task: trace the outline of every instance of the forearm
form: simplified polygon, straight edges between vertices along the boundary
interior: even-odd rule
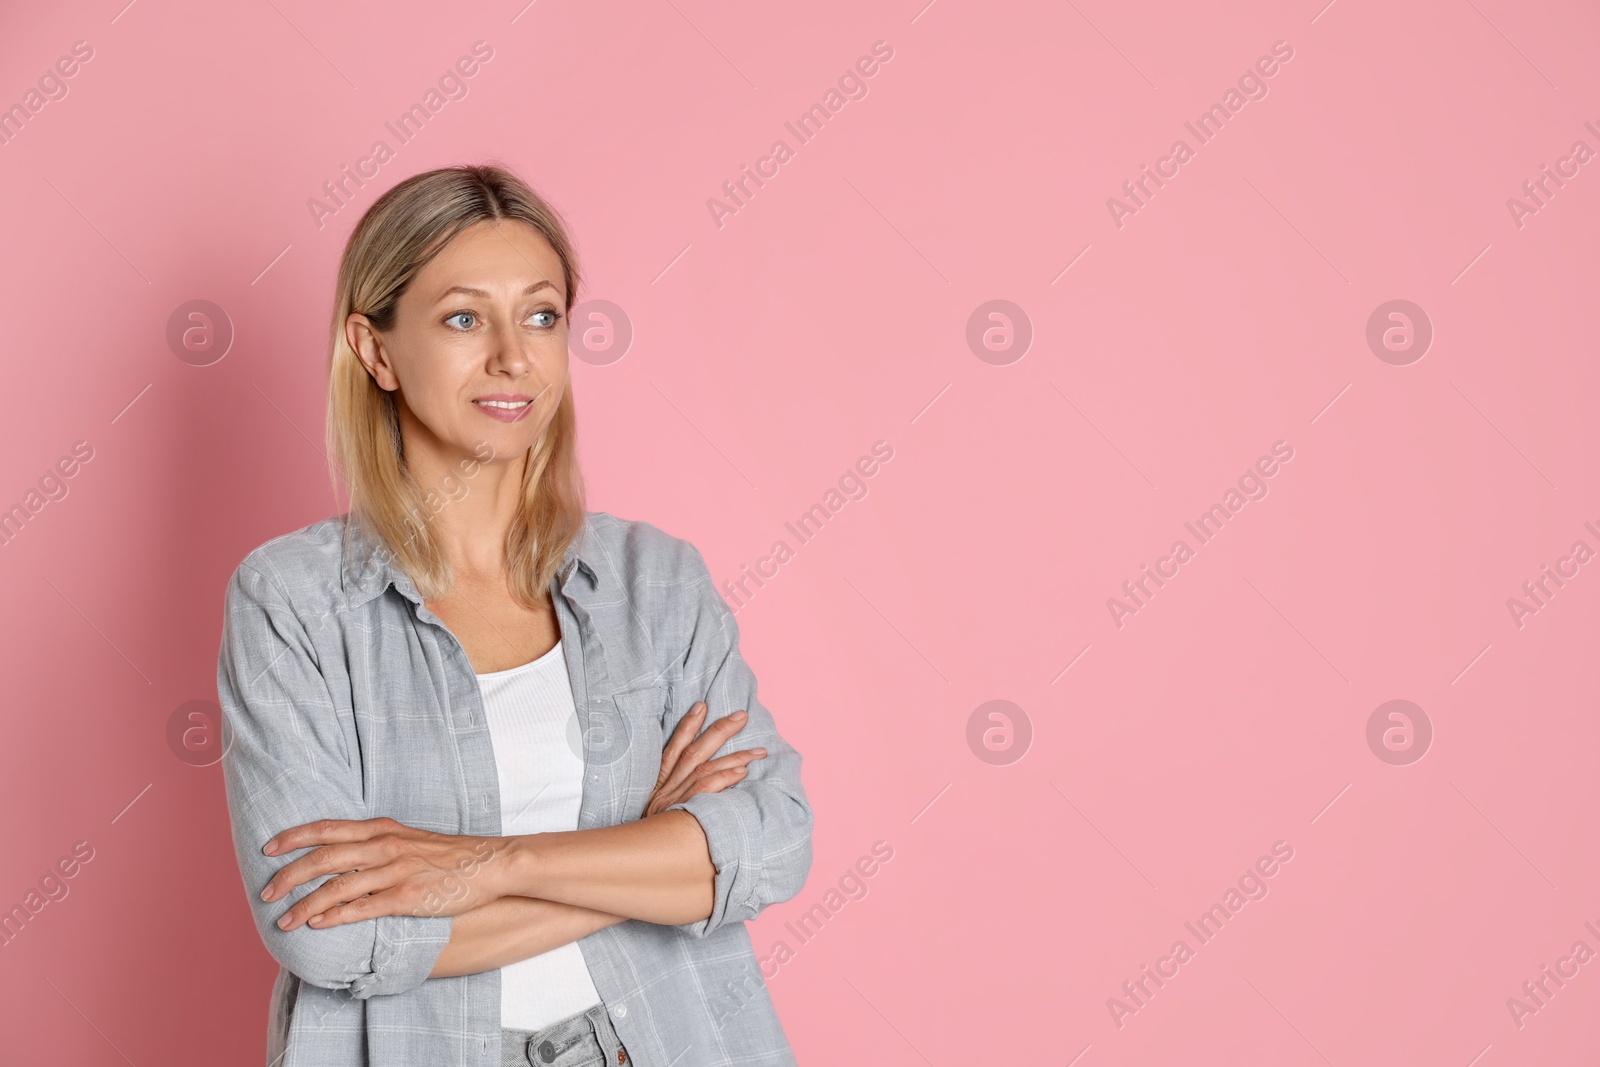
[[[543,899],[509,895],[455,916],[451,926],[450,939],[428,977],[434,978],[458,976],[495,969],[560,947],[623,920],[627,917]]]
[[[700,921],[711,914],[716,873],[703,829],[694,815],[679,808],[618,825],[582,830],[543,833],[508,838],[512,893],[665,925],[678,925]]]

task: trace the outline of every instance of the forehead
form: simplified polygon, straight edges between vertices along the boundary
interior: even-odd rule
[[[564,292],[564,280],[560,258],[545,237],[532,226],[519,220],[502,219],[478,221],[457,234],[419,271],[418,280],[423,286],[465,284],[478,288],[509,286],[519,291],[527,284],[548,279]]]

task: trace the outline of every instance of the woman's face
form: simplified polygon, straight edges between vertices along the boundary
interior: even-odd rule
[[[363,314],[352,314],[346,323],[347,338],[382,389],[396,391],[403,439],[410,461],[415,447],[434,452],[447,465],[461,453],[476,453],[502,462],[520,458],[536,442],[561,402],[569,373],[564,275],[560,258],[540,232],[518,220],[477,222],[453,238],[419,273],[399,300],[395,323],[388,333],[377,333]]]

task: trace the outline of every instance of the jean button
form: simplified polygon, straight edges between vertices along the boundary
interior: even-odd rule
[[[627,1014],[627,1006],[624,1004],[617,1004],[612,1010],[614,1015],[618,1018],[624,1018]]]

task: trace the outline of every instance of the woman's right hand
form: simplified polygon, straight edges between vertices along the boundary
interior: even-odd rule
[[[743,779],[747,763],[766,756],[764,747],[740,751],[706,762],[706,757],[717,750],[748,721],[746,713],[741,710],[718,720],[697,737],[693,734],[709,710],[703,701],[698,701],[678,725],[664,750],[658,782],[647,803],[644,818],[655,814],[696,794],[718,792]]]

